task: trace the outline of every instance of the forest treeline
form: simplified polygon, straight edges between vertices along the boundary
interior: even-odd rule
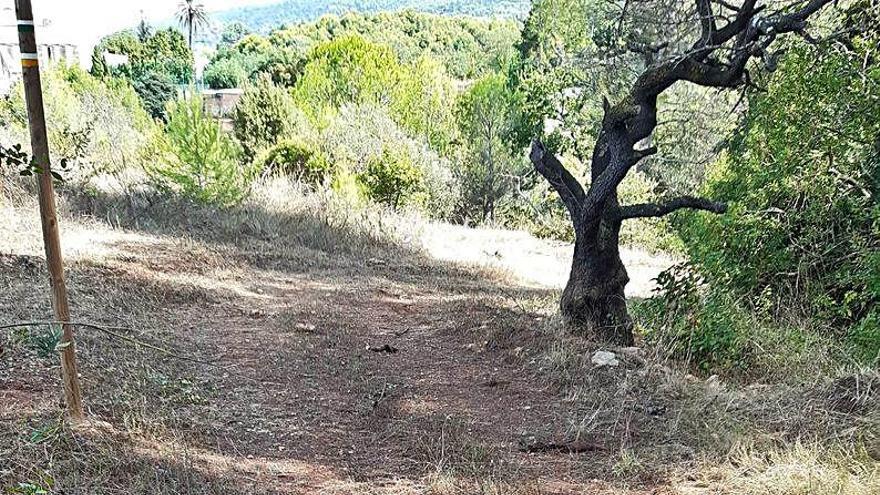
[[[267,175],[285,175],[354,203],[370,202],[448,222],[525,229],[543,237],[574,239],[564,204],[529,162],[528,147],[539,137],[579,180],[589,183],[590,156],[603,120],[603,97],[616,102],[651,60],[651,50],[631,50],[633,44],[688,36],[676,22],[658,24],[639,14],[622,23],[618,7],[603,1],[537,0],[524,23],[408,12],[331,16],[258,35],[235,23],[226,28],[203,78],[212,88],[245,88],[232,117],[234,131],[227,134],[192,91],[179,92],[180,86],[194,83],[193,56],[183,35],[172,29],[154,31],[147,26],[108,37],[96,49],[91,74],[77,68],[58,68],[47,75],[44,85],[53,153],[74,163],[66,187],[83,187],[96,177],[117,177],[127,187],[146,187],[227,209],[247,200],[254,184]],[[880,358],[880,98],[878,5],[872,0],[841,3],[812,22],[825,37],[788,38],[780,51],[757,62],[746,89],[720,94],[714,89],[679,83],[662,96],[652,143],[660,152],[641,162],[618,189],[621,203],[656,201],[674,194],[701,193],[728,203],[727,214],[686,213],[624,225],[623,242],[673,252],[686,261],[661,276],[657,297],[633,304],[639,333],[702,370],[761,373],[808,361],[820,366],[843,358],[874,365]],[[26,116],[21,89],[0,104],[4,143],[26,142]],[[128,55],[127,64],[111,67],[104,53]]]
[[[343,15],[349,12],[358,12],[371,14],[408,9],[413,9],[423,12],[451,16],[463,16],[521,18],[527,14],[530,2],[526,0],[346,0],[329,3],[311,0],[288,0],[274,4],[243,7],[217,13],[215,18],[223,24],[227,25],[240,23],[259,33],[264,33],[274,30],[282,24],[290,25],[311,22],[327,14]],[[214,36],[207,36],[210,40]]]

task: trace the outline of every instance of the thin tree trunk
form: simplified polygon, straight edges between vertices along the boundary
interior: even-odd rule
[[[19,31],[19,43],[22,56],[22,69],[34,162],[42,167],[38,179],[41,220],[55,319],[62,323],[61,371],[69,417],[77,421],[84,418],[80,385],[78,376],[73,325],[69,325],[70,315],[64,272],[53,180],[51,173],[50,155],[47,135],[41,79],[34,28],[31,0],[17,0],[15,4]]]

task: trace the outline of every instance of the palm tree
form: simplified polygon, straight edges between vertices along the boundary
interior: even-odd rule
[[[136,30],[136,33],[139,39],[142,43],[146,43],[152,35],[152,30],[146,20],[144,15],[144,11],[142,9],[141,14],[141,20]]]
[[[194,33],[207,26],[209,22],[207,11],[203,3],[195,3],[195,0],[184,0],[178,5],[177,16],[178,21],[184,29],[188,30],[189,36],[189,44],[191,50],[193,46],[193,39]]]

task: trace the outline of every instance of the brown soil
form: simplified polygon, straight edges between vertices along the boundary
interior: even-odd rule
[[[536,438],[562,439],[567,427],[560,393],[527,361],[513,359],[498,337],[539,327],[545,315],[525,311],[510,301],[554,296],[553,291],[524,287],[496,273],[441,265],[407,250],[388,247],[371,257],[349,254],[335,246],[280,254],[267,243],[245,238],[218,242],[198,235],[114,230],[96,222],[67,225],[69,283],[74,312],[78,320],[131,327],[135,338],[169,349],[176,357],[133,346],[95,330],[79,329],[79,353],[85,400],[94,428],[44,433],[58,415],[60,388],[54,359],[41,359],[10,332],[0,359],[0,434],[12,447],[0,447],[0,486],[51,478],[58,493],[118,493],[135,488],[118,477],[138,478],[144,493],[407,493],[448,492],[609,493],[612,488],[583,466],[583,456],[611,456],[614,439],[599,439],[592,452],[528,452],[522,447]],[[38,240],[25,234],[36,220],[26,216],[10,236],[27,241],[6,248],[0,259],[2,321],[34,320],[34,315],[48,315]],[[96,462],[66,458],[74,444],[73,456],[111,456]],[[216,365],[195,363],[179,357],[211,361]],[[34,432],[43,432],[49,440],[33,439]],[[166,472],[152,480],[144,472]]]

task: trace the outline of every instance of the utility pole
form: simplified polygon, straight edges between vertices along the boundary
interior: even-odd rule
[[[39,195],[42,229],[47,260],[55,319],[59,322],[70,322],[70,317],[56,211],[54,186],[50,168],[50,159],[42,93],[38,53],[31,0],[15,0],[25,93],[34,162],[42,169],[38,177]],[[76,359],[73,325],[63,323],[61,358],[62,379],[69,417],[74,420],[80,420],[84,418]]]

